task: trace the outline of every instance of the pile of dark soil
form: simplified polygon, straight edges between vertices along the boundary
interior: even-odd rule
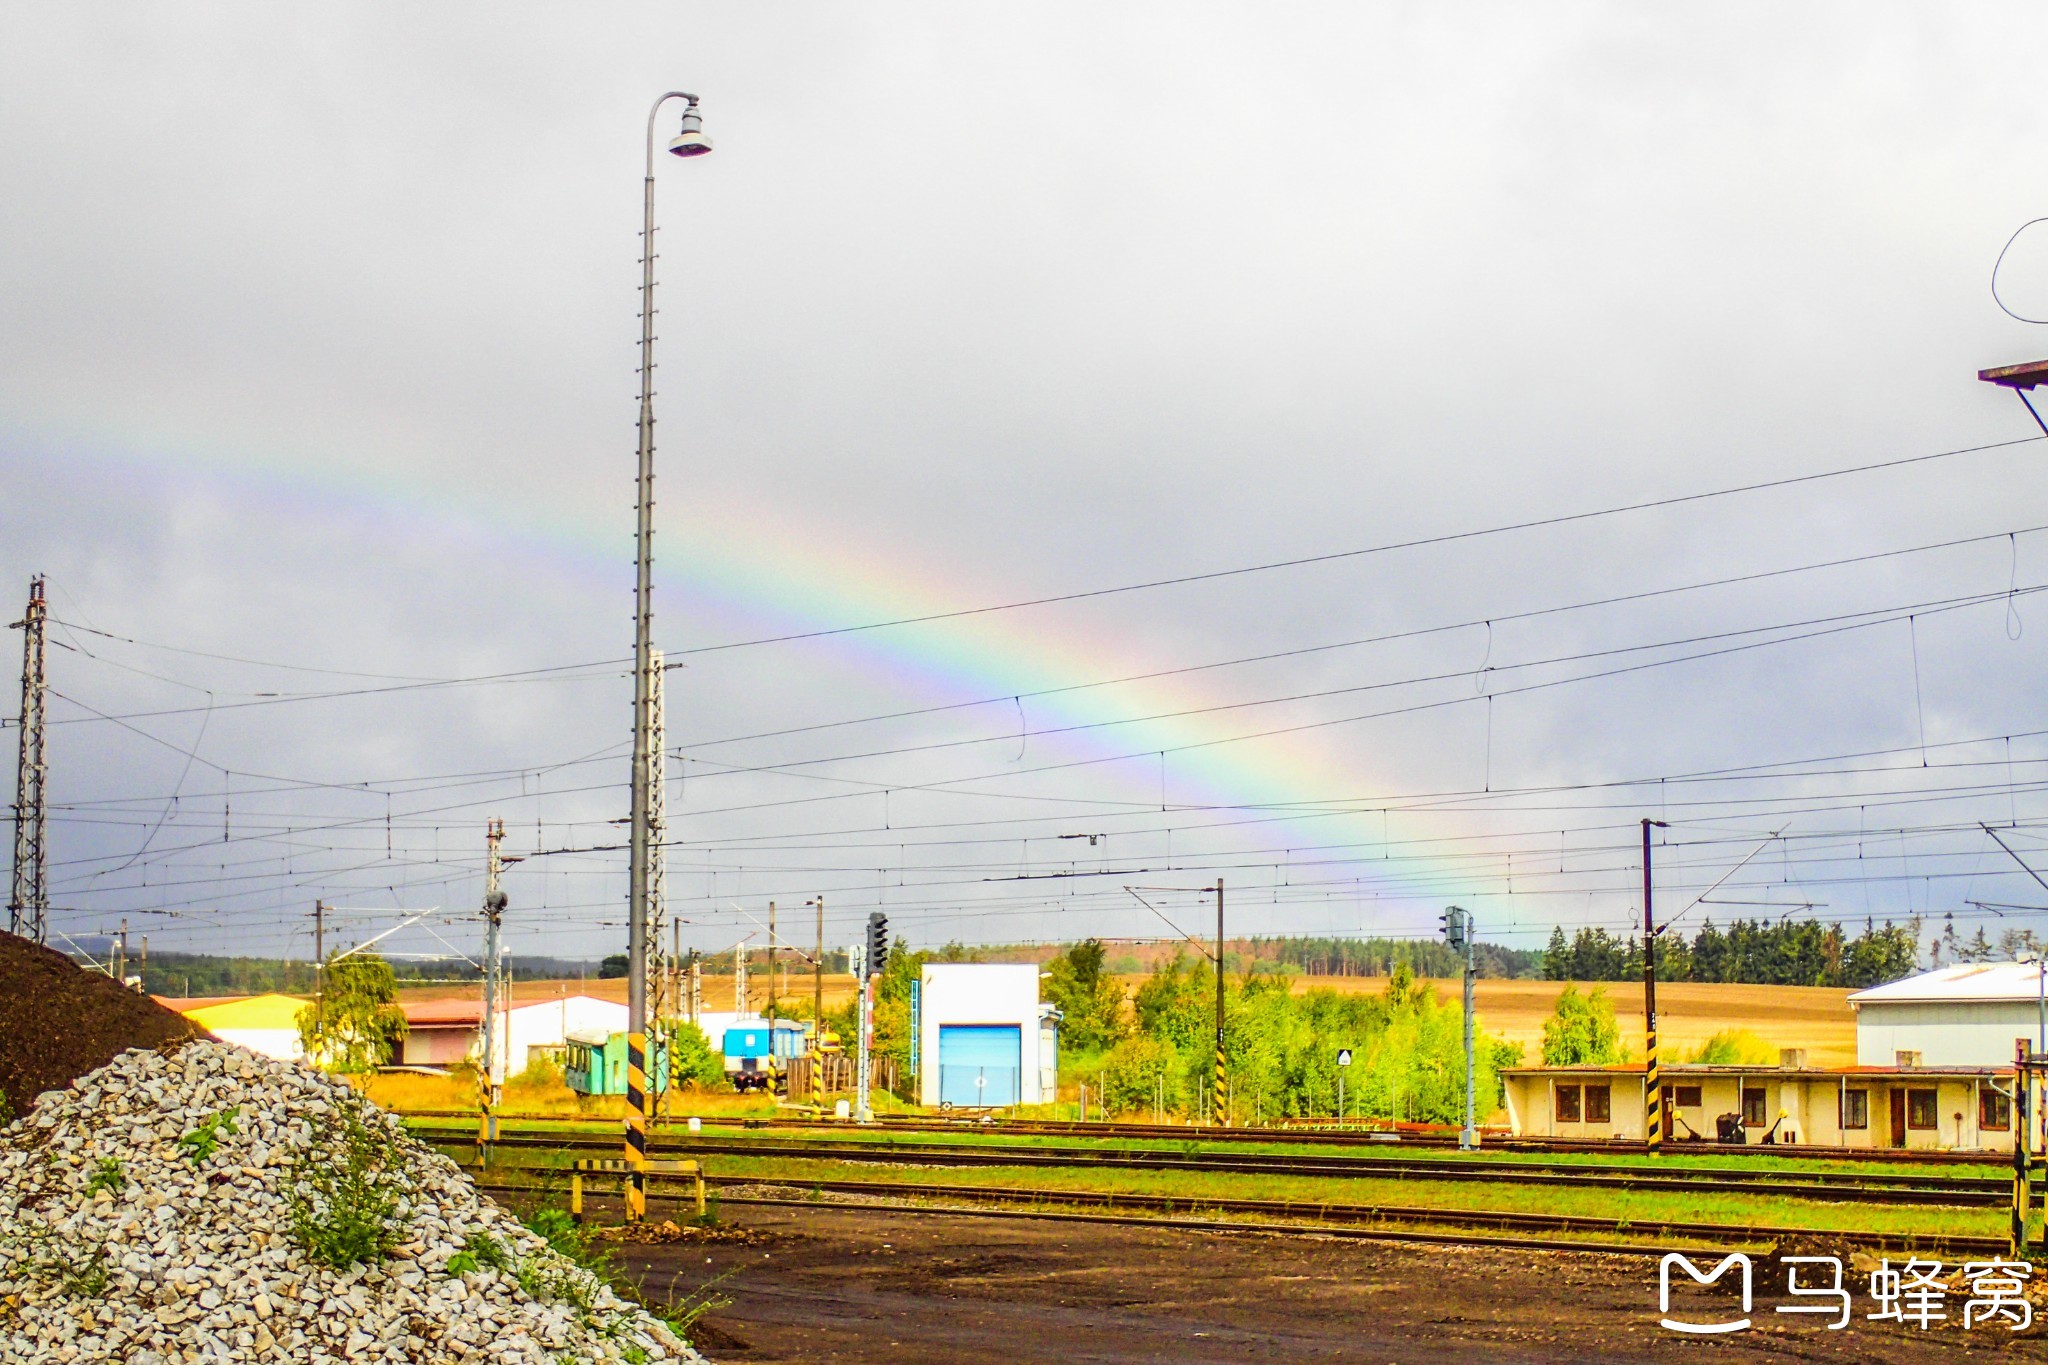
[[[590,1234],[597,1239],[621,1244],[656,1245],[681,1242],[735,1244],[751,1246],[771,1245],[784,1239],[776,1235],[729,1223],[695,1223],[679,1224],[672,1219],[659,1222],[644,1222],[598,1227]]]
[[[168,1053],[192,1038],[211,1036],[192,1021],[98,972],[82,969],[61,954],[12,934],[0,932],[0,1091],[14,1116],[24,1115],[41,1092],[64,1089],[132,1047]]]

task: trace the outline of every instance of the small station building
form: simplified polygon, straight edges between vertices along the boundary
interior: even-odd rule
[[[1047,1102],[1053,1097],[1057,1070],[1057,1011],[1039,998],[1040,969],[1037,964],[927,964],[922,969],[919,1005],[919,1103],[930,1107],[989,1108]]]
[[[1802,1053],[1788,1049],[1778,1067],[1668,1064],[1659,1069],[1667,1094],[1670,1139],[1880,1149],[2012,1150],[2012,1067],[1861,1066],[1838,1069],[1807,1067]],[[1512,1068],[1501,1071],[1510,1130],[1517,1136],[1610,1141],[1643,1141],[1647,1092],[1642,1064]]]

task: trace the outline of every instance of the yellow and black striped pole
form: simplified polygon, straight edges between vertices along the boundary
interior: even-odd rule
[[[1643,937],[1646,1043],[1645,1106],[1645,1138],[1648,1151],[1653,1154],[1661,1153],[1664,1137],[1665,1105],[1659,1069],[1657,1030],[1655,956],[1656,930],[1652,909],[1651,832],[1653,827],[1664,827],[1664,822],[1642,819],[1644,928]]]
[[[625,1157],[628,1169],[625,1187],[626,1221],[633,1224],[642,1221],[645,1214],[647,1147],[647,1121],[649,1098],[646,1070],[646,1034],[637,1032],[628,1034],[627,1080],[628,1113],[625,1122]]]

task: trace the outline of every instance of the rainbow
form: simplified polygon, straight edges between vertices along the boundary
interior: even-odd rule
[[[269,511],[325,520],[349,518],[370,534],[474,538],[502,555],[509,545],[550,562],[551,570],[625,592],[630,582],[630,524],[601,528],[571,511],[544,512],[507,498],[479,511],[416,478],[378,480],[342,458],[277,460],[221,448],[179,449],[160,434],[131,431],[23,431],[18,425],[0,436],[0,460],[86,474],[83,463],[136,480],[203,480],[230,498],[258,503]],[[687,530],[664,527],[657,542],[657,574],[667,593],[690,592],[692,620],[713,622],[739,640],[942,612],[1000,596],[994,587],[942,596],[931,584],[960,581],[956,567],[941,573],[856,542],[840,527],[814,529],[780,509],[692,504]],[[1034,630],[1035,608],[833,636],[804,643],[904,695],[906,707],[1003,698],[988,709],[991,748],[1019,742],[1020,734],[1216,705],[1192,675],[1033,698],[1028,695],[1145,670],[1120,660],[1118,645],[1065,624],[1056,632]],[[1350,809],[1363,783],[1336,763],[1319,731],[1230,742],[1267,724],[1257,712],[1177,716],[1028,741],[1018,773],[1056,764],[1111,774],[1126,793],[1164,791],[1161,805],[1173,809],[1266,807],[1281,817]],[[1402,881],[1442,874],[1418,859],[1398,856],[1359,868],[1362,879],[1398,897]],[[1339,842],[1329,821],[1303,819],[1295,847]],[[764,650],[705,654],[692,667],[725,667]],[[990,777],[956,785],[982,789],[1006,775],[989,762]],[[1023,727],[1006,699],[1022,694]]]

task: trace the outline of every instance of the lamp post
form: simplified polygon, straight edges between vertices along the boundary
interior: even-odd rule
[[[671,90],[655,101],[648,116],[645,154],[637,494],[634,708],[629,870],[628,1061],[629,1115],[626,1121],[627,1219],[639,1222],[645,1207],[646,1120],[649,1108],[646,1038],[651,783],[654,766],[652,748],[651,570],[653,455],[652,373],[654,261],[654,163],[655,121],[664,103],[676,98],[686,102],[679,132],[668,144],[669,153],[686,159],[711,152],[711,143],[702,133],[696,95]]]

